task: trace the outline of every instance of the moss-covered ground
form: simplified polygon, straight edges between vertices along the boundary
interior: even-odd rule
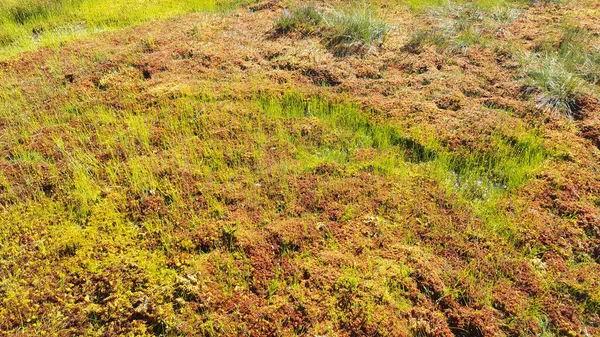
[[[371,3],[369,17],[343,17],[338,25],[326,22],[308,31],[278,30],[277,23],[299,3],[269,1],[260,3],[188,1],[80,1],[19,0],[0,6],[0,336],[595,336],[600,334],[600,108],[596,72],[600,8],[594,0],[569,3],[500,1],[445,3],[410,1]],[[357,42],[340,55],[330,48],[331,33],[350,27],[384,27],[384,38]],[[310,13],[352,13],[345,3],[316,2]],[[549,59],[562,68],[541,72],[534,61]],[[80,35],[64,34],[60,27],[86,27]],[[352,25],[366,18],[377,24]],[[567,105],[547,105],[548,98]]]

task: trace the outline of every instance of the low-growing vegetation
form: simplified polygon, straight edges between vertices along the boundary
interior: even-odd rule
[[[594,336],[600,333],[600,107],[598,96],[597,14],[593,2],[571,2],[568,6],[517,0],[374,2],[370,5],[320,2],[278,2],[134,1],[56,0],[10,0],[0,5],[0,47],[4,57],[0,63],[0,335],[5,336],[444,336]],[[81,25],[83,40],[60,35],[61,28]],[[202,13],[237,5],[249,5],[221,13]]]
[[[139,1],[118,0],[114,1],[78,0],[5,0],[0,5],[0,57],[5,58],[21,52],[35,49],[41,46],[56,45],[72,39],[103,31],[111,30],[145,22],[150,20],[170,17],[187,13],[202,11],[213,11],[233,5],[235,1],[196,0],[176,1],[169,0],[149,1],[145,0]]]
[[[580,106],[583,96],[598,96],[598,78],[600,71],[600,52],[595,45],[596,41],[592,38],[588,32],[576,26],[568,26],[562,29],[562,36],[557,47],[545,42],[537,45],[533,53],[521,61],[528,77],[528,82],[532,87],[537,88],[540,92],[536,94],[536,100],[540,109],[565,114],[570,117],[577,117],[582,107]]]
[[[440,51],[448,50],[465,52],[470,46],[478,44],[485,44],[487,39],[492,39],[498,34],[503,34],[506,26],[516,19],[522,11],[517,7],[505,6],[487,7],[481,7],[475,2],[461,3],[449,1],[444,5],[428,10],[427,15],[428,19],[433,21],[433,25],[426,29],[418,29],[413,32],[405,48],[413,52],[419,52],[428,45],[433,45]]]
[[[277,19],[276,24],[278,33],[289,33],[294,31],[309,35],[311,34],[315,34],[320,27],[323,21],[323,15],[321,10],[313,3],[308,3],[299,6],[293,7],[284,11],[281,16]]]
[[[390,30],[389,25],[375,18],[372,9],[366,5],[360,8],[337,10],[333,10],[331,14],[326,18],[328,29],[324,37],[327,46],[335,55],[342,56],[357,53],[364,54],[368,53],[374,48],[380,44],[385,36]]]
[[[581,97],[597,90],[589,86],[598,84],[598,78],[600,59],[597,43],[586,31],[575,26],[568,26],[562,29],[562,37],[557,47],[550,42],[543,42],[536,46],[533,53],[528,53],[526,57],[518,55],[523,52],[517,49],[512,52],[518,58],[527,77],[527,83],[531,88],[537,105],[540,110],[561,113],[571,117],[576,117],[580,108]],[[427,11],[427,16],[433,23],[430,28],[414,30],[408,42],[404,46],[404,50],[415,53],[423,52],[426,47],[433,46],[441,53],[448,51],[453,52],[457,51],[466,52],[469,47],[475,45],[484,46],[491,43],[500,36],[512,34],[506,27],[518,18],[523,9],[517,3],[494,7],[479,6],[475,3],[464,3],[449,2],[443,6],[435,7]]]
[[[546,111],[563,113],[572,118],[579,111],[578,98],[582,95],[585,82],[580,77],[566,69],[565,65],[557,57],[536,55],[526,61],[529,63],[527,73],[529,82],[531,86],[540,90],[540,93],[536,95],[536,101],[539,108]]]
[[[352,54],[367,54],[382,43],[384,37],[391,29],[386,23],[375,18],[372,8],[367,5],[357,8],[350,8],[321,10],[314,3],[310,3],[291,8],[282,14],[276,21],[277,31],[281,33],[287,33],[295,31],[305,34],[312,34],[320,36],[323,40],[325,45],[337,56],[346,56]]]

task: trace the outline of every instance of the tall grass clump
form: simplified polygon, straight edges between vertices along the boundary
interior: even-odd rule
[[[536,55],[530,60],[531,64],[527,71],[528,79],[528,84],[538,89],[539,93],[536,96],[537,107],[543,111],[558,112],[563,113],[572,118],[578,112],[579,108],[577,100],[582,93],[585,81],[567,69],[558,57]]]
[[[390,31],[390,27],[385,23],[375,18],[373,11],[369,6],[364,6],[359,9],[332,10],[326,18],[328,29],[325,35],[326,46],[337,56],[343,56],[354,53],[367,53],[380,44],[386,34]]]
[[[365,5],[359,8],[351,8],[320,10],[312,3],[288,9],[275,21],[277,33],[288,33],[294,31],[307,35],[315,35],[321,38],[328,49],[337,56],[341,57],[353,54],[366,54],[376,49],[382,42],[387,33],[391,30],[390,26],[376,18],[372,7]]]
[[[570,118],[577,117],[581,107],[578,103],[581,97],[595,90],[594,86],[599,83],[600,75],[600,49],[594,46],[594,40],[588,32],[578,27],[571,26],[563,28],[563,35],[557,47],[538,47],[533,54],[527,56],[522,59],[527,84],[536,90],[536,103],[540,110],[565,114]]]
[[[323,20],[322,14],[321,12],[314,3],[303,4],[303,5],[286,10],[283,13],[280,17],[276,19],[277,33],[288,33],[293,31],[297,31],[304,34],[310,34],[316,32]]]
[[[447,50],[464,52],[472,45],[485,43],[488,36],[497,33],[506,33],[505,27],[514,21],[520,14],[520,10],[514,7],[498,6],[491,8],[483,8],[474,3],[465,3],[447,2],[446,4],[429,10],[427,14],[433,24],[430,28],[415,30],[405,46],[406,50],[413,52],[421,52],[425,46],[432,45],[437,47],[440,52]]]
[[[557,52],[558,56],[562,61],[567,69],[592,84],[600,84],[600,43],[594,40],[589,32],[579,27],[573,26],[568,26],[563,29],[563,34]]]

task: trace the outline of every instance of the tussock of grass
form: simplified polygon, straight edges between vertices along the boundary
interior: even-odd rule
[[[547,111],[565,114],[571,118],[576,117],[581,107],[577,103],[581,97],[597,90],[593,86],[598,84],[600,71],[600,50],[594,46],[594,40],[588,32],[574,26],[568,26],[563,29],[563,36],[558,47],[554,50],[552,46],[539,46],[535,53],[522,58],[523,67],[527,76],[527,84],[539,91],[535,96],[539,109]]]
[[[585,82],[576,75],[566,69],[557,57],[535,55],[530,61],[531,63],[527,71],[528,77],[528,83],[541,91],[536,98],[538,108],[544,111],[563,113],[572,118],[578,111],[577,99],[582,93]]]
[[[563,29],[563,35],[557,51],[557,56],[569,71],[579,76],[591,84],[598,84],[600,79],[600,42],[594,40],[589,32],[576,26],[568,26]]]
[[[428,15],[434,22],[433,27],[425,30],[421,29],[414,31],[404,49],[414,52],[420,52],[426,45],[434,45],[441,51],[447,50],[464,52],[472,45],[485,43],[487,38],[493,34],[500,32],[520,15],[520,10],[514,7],[506,6],[498,6],[490,8],[481,7],[474,3],[467,3],[447,2],[446,4],[429,10]]]
[[[321,12],[314,3],[308,3],[284,11],[280,17],[276,19],[276,24],[278,33],[288,33],[292,31],[297,31],[306,34],[314,34],[323,20],[322,14]]]
[[[339,11],[333,10],[326,18],[327,24],[329,28],[325,35],[326,44],[333,53],[339,56],[343,56],[354,53],[368,53],[382,41],[386,34],[390,31],[390,27],[385,23],[376,19],[371,8],[364,6],[359,9],[346,9]]]
[[[352,54],[366,54],[372,51],[381,44],[384,37],[392,29],[385,23],[375,18],[372,7],[366,5],[358,8],[331,9],[327,11],[321,11],[313,3],[292,8],[284,12],[276,21],[276,25],[278,33],[287,33],[293,31],[297,31],[304,34],[315,34],[322,38],[327,48],[340,57]]]

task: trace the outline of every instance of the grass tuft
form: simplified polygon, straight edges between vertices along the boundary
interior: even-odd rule
[[[558,46],[544,45],[538,46],[532,55],[522,58],[523,67],[527,77],[527,83],[538,91],[536,97],[537,104],[539,109],[564,114],[571,118],[577,117],[581,107],[578,103],[581,97],[595,90],[594,86],[598,84],[600,79],[600,48],[594,46],[594,40],[589,32],[575,26],[568,26],[563,28],[563,35]]]
[[[528,75],[528,83],[540,90],[536,98],[538,108],[547,112],[556,112],[563,113],[570,117],[574,117],[578,112],[580,108],[576,102],[581,95],[586,82],[571,72],[562,64],[558,58],[550,56],[542,56],[536,55],[530,60],[532,64],[527,71]]]
[[[283,13],[280,17],[276,19],[277,32],[281,34],[297,31],[304,34],[314,34],[318,29],[323,20],[322,14],[321,12],[314,3],[303,4],[303,5],[286,10]]]
[[[411,52],[418,53],[422,51],[424,47],[431,45],[436,46],[440,52],[447,50],[465,52],[470,46],[478,44],[485,44],[488,37],[497,33],[506,33],[505,27],[514,21],[520,14],[520,9],[507,6],[498,6],[491,8],[481,8],[475,3],[464,3],[448,2],[444,5],[428,10],[429,17],[434,23],[430,29],[416,29],[403,49]]]
[[[358,9],[351,8],[333,9],[326,11],[319,10],[315,4],[311,3],[286,10],[275,22],[277,32],[281,34],[295,31],[307,35],[316,35],[322,38],[325,45],[334,55],[341,57],[353,54],[367,54],[375,50],[382,42],[387,33],[391,30],[390,26],[376,18],[373,10],[370,6],[366,5]]]
[[[563,28],[563,34],[557,52],[558,56],[568,70],[579,76],[583,79],[592,84],[596,84],[600,83],[600,47],[588,31],[576,26],[568,26]]]
[[[391,29],[385,22],[380,21],[375,18],[372,9],[368,6],[364,6],[359,9],[347,9],[340,11],[335,10],[327,16],[326,20],[329,27],[325,36],[326,45],[336,56],[344,56],[350,54],[363,54],[371,52],[374,48],[380,44],[385,36]]]

